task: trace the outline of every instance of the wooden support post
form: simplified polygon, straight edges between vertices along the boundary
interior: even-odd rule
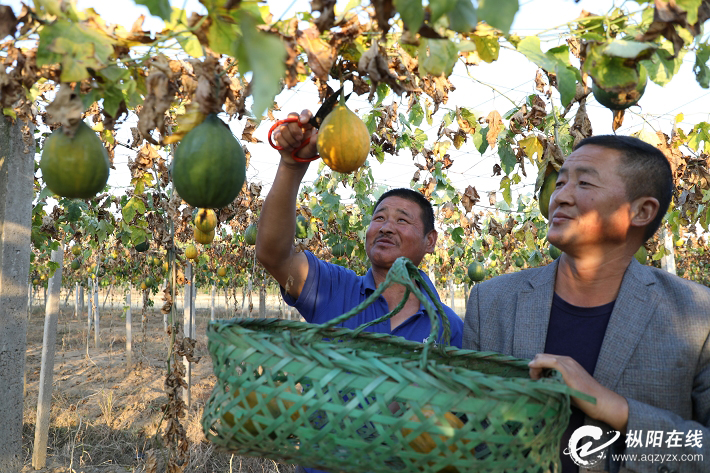
[[[99,306],[98,283],[98,279],[93,279],[93,304],[94,326],[94,334],[95,348],[99,349],[100,339],[100,327]]]
[[[79,304],[80,296],[80,284],[77,282],[75,286],[75,305],[74,316],[77,320],[79,318],[79,314],[80,314],[79,310],[80,302]]]
[[[185,271],[185,275],[186,283],[184,287],[183,331],[185,337],[193,338],[193,322],[194,318],[193,311],[193,301],[194,279],[192,263],[188,261]],[[186,358],[182,358],[185,369],[185,381],[187,386],[183,388],[183,397],[189,409],[191,402],[191,364]]]
[[[88,358],[89,352],[89,348],[91,336],[92,322],[92,316],[91,289],[92,288],[91,283],[91,279],[90,276],[87,280],[87,289],[86,293],[87,297],[86,299],[87,303],[87,328],[86,353]]]
[[[39,387],[36,424],[32,462],[32,466],[37,470],[46,467],[47,445],[50,419],[56,338],[62,277],[63,251],[61,247],[57,250],[52,251],[51,260],[60,266],[49,280],[49,296],[46,307]]]
[[[266,318],[266,293],[265,282],[263,279],[260,285],[259,298],[259,318]]]
[[[216,289],[216,285],[213,283],[211,290],[211,303],[210,320],[213,321],[215,320],[215,307]]]
[[[6,117],[0,115],[0,308],[0,418],[0,473],[17,473],[22,469],[24,457],[22,445],[24,375],[28,314],[28,289],[30,261],[31,222],[33,191],[35,143],[32,137],[34,127],[30,124],[27,129],[19,120],[14,123]],[[23,127],[26,133],[23,140]]]
[[[132,287],[129,283],[128,290],[126,293],[126,335],[126,346],[127,366],[130,368],[132,365],[132,321],[131,298],[131,293]]]
[[[661,259],[661,267],[662,269],[675,275],[676,274],[676,270],[674,254],[675,249],[673,243],[672,236],[672,232],[667,229],[667,225],[663,224],[661,228],[661,241],[663,241],[665,252],[664,256]]]

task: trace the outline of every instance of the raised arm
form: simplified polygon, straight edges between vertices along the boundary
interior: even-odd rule
[[[280,151],[281,159],[273,184],[264,202],[258,225],[258,231],[256,245],[256,257],[264,267],[288,292],[293,298],[298,298],[308,275],[308,263],[305,253],[294,251],[294,241],[296,226],[296,201],[300,184],[310,164],[296,162],[291,156],[292,150],[298,147],[307,136],[311,136],[311,142],[298,153],[298,157],[307,158],[313,156],[317,153],[315,144],[317,131],[307,124],[312,114],[306,110],[299,115],[299,123],[289,123],[278,128],[271,138],[284,148]]]

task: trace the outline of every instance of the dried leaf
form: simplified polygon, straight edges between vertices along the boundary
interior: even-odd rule
[[[256,143],[261,143],[262,141],[252,136],[255,130],[256,130],[257,126],[256,122],[250,118],[245,125],[242,135],[242,140],[249,142]]]
[[[303,31],[297,31],[297,42],[303,48],[307,55],[308,59],[308,64],[316,76],[323,81],[327,81],[329,76],[329,72],[334,63],[336,55],[335,49],[329,44],[320,38],[320,34],[317,28],[313,27]]]
[[[50,123],[60,123],[65,133],[69,136],[73,136],[82,119],[84,107],[80,97],[67,83],[63,83],[59,89],[53,102],[47,106],[47,113],[50,119]]]
[[[613,118],[612,127],[613,131],[615,131],[622,126],[623,122],[624,114],[624,110],[614,110],[613,113]]]
[[[496,205],[497,199],[496,192],[494,191],[489,191],[488,194],[489,205],[493,207]],[[492,219],[492,223],[493,222],[496,220]]]
[[[501,115],[495,110],[490,112],[486,119],[489,129],[487,133],[486,137],[489,147],[494,148],[496,145],[498,135],[504,127]]]
[[[385,34],[387,33],[390,27],[389,23],[389,19],[394,15],[395,11],[392,0],[372,0],[371,3],[375,10],[375,16],[377,23],[379,29]]]
[[[576,114],[574,122],[570,130],[570,132],[574,138],[573,147],[577,145],[581,141],[586,138],[592,136],[592,125],[586,110],[586,99],[582,99]]]
[[[314,22],[321,33],[327,30],[330,30],[335,23],[335,11],[334,11],[336,0],[311,0],[311,13],[318,12],[321,14]]]
[[[150,136],[151,131],[157,128],[162,135],[165,135],[165,113],[170,106],[174,96],[174,92],[167,74],[162,71],[164,65],[161,61],[155,60],[154,65],[160,64],[161,67],[156,67],[146,80],[147,95],[139,115],[138,127],[144,139],[153,144],[160,144]]]
[[[462,204],[465,209],[468,214],[474,205],[481,199],[475,188],[469,185],[464,192],[461,200]]]
[[[14,36],[18,22],[11,7],[9,6],[0,6],[0,39],[2,39],[9,35]]]
[[[200,110],[200,106],[197,102],[192,102],[186,106],[185,113],[176,117],[177,125],[177,129],[170,135],[166,137],[163,141],[164,144],[170,144],[178,142],[183,139],[186,134],[204,121],[205,115]]]

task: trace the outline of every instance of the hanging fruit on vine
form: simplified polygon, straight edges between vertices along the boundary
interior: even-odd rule
[[[244,240],[247,245],[253,245],[256,243],[257,235],[257,225],[255,224],[250,224],[246,229],[244,233]]]
[[[86,199],[93,197],[105,187],[109,174],[109,160],[108,155],[101,141],[94,131],[84,123],[80,121],[72,138],[64,127],[60,127],[51,134],[45,141],[40,164],[43,178],[50,190],[61,197]]]
[[[198,256],[198,252],[196,247],[192,244],[190,244],[186,247],[185,252],[185,257],[191,260],[197,260]]]
[[[638,66],[638,78],[636,82],[631,82],[623,86],[610,87],[606,88],[598,84],[597,81],[593,81],[592,92],[596,100],[602,105],[612,110],[624,110],[632,106],[637,104],[643,95],[647,82],[647,76],[646,69],[642,66]]]
[[[204,232],[195,227],[193,232],[195,242],[203,244],[208,244],[212,242],[214,238],[215,234],[214,229],[208,232]]]
[[[364,122],[345,105],[344,95],[340,93],[340,102],[325,118],[320,127],[317,140],[317,146],[318,152],[325,164],[335,171],[345,173],[351,173],[363,165],[370,151],[370,134]]]
[[[192,206],[202,208],[221,208],[230,204],[240,192],[245,180],[246,170],[246,158],[242,147],[224,122],[215,114],[209,114],[203,122],[188,133],[178,146],[172,164],[172,177],[175,188],[182,199]]]
[[[217,217],[215,211],[211,209],[199,209],[195,217],[194,222],[196,228],[202,232],[208,233],[216,228],[217,222]]]

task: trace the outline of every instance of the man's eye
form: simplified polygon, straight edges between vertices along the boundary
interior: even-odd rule
[[[565,184],[564,183],[563,181],[557,181],[555,185],[556,188],[558,188]]]
[[[590,183],[586,181],[579,181],[579,184],[582,185],[590,185]]]

